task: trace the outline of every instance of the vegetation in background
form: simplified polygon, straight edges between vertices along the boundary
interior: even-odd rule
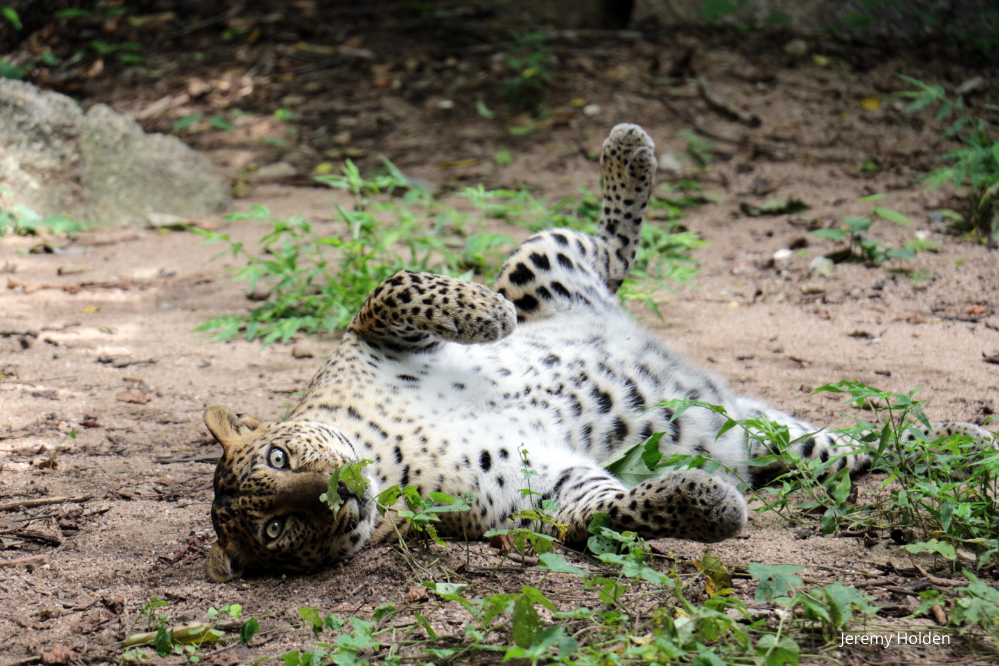
[[[935,122],[951,121],[943,136],[957,139],[963,146],[942,156],[947,165],[934,170],[924,180],[931,189],[950,182],[957,193],[960,188],[967,187],[973,227],[984,237],[991,237],[995,242],[998,238],[998,186],[1000,182],[1000,148],[997,123],[974,116],[966,106],[962,97],[951,100],[941,86],[929,85],[911,77],[900,77],[919,89],[900,93],[902,97],[913,100],[904,110],[910,114],[933,105],[937,107]],[[987,108],[996,117],[997,107],[990,104]]]
[[[37,235],[46,234],[59,235],[78,232],[98,225],[96,223],[76,221],[59,215],[43,215],[22,204],[17,204],[12,211],[0,210],[0,237],[10,233],[20,235]]]
[[[248,340],[260,339],[266,344],[287,340],[298,332],[344,329],[376,286],[399,270],[430,271],[466,279],[492,280],[515,244],[509,236],[489,230],[487,220],[498,220],[534,231],[555,227],[594,231],[600,213],[599,200],[588,192],[550,205],[522,191],[467,188],[455,194],[470,203],[476,214],[460,212],[435,200],[426,189],[414,185],[387,160],[384,173],[365,179],[355,165],[348,160],[341,175],[320,176],[319,181],[353,195],[354,209],[336,206],[336,219],[345,230],[338,236],[321,236],[301,216],[274,220],[265,206],[253,206],[250,212],[230,215],[227,220],[256,219],[270,223],[273,229],[259,241],[264,256],[259,256],[224,233],[192,229],[210,242],[228,242],[228,254],[246,263],[231,271],[235,278],[248,281],[248,294],[263,280],[272,296],[248,313],[216,317],[195,330],[214,332],[217,339],[227,340],[243,332]],[[655,310],[654,289],[688,282],[696,268],[689,251],[703,243],[694,233],[672,230],[683,208],[697,204],[694,198],[653,199],[663,222],[645,224],[633,272],[619,293],[623,301],[638,301]]]
[[[515,74],[500,83],[500,92],[506,101],[519,111],[532,111],[544,116],[543,103],[548,84],[553,74],[553,58],[544,43],[545,35],[544,31],[525,34],[513,34],[514,45],[506,52],[504,60],[508,68]]]
[[[841,251],[828,256],[836,262],[854,261],[867,263],[871,265],[879,265],[891,259],[912,259],[916,257],[919,250],[937,250],[936,246],[927,241],[923,241],[916,237],[902,247],[890,248],[882,240],[866,236],[875,218],[911,226],[912,221],[896,211],[878,206],[874,206],[870,217],[844,216],[844,226],[836,229],[819,229],[812,232],[813,235],[833,240],[846,242],[846,247]],[[873,203],[883,198],[885,194],[876,194],[859,199],[860,202]]]

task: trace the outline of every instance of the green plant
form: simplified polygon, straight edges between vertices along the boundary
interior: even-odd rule
[[[42,215],[22,204],[16,204],[13,211],[0,210],[0,237],[10,233],[21,235],[37,235],[46,234],[61,235],[79,232],[97,225],[97,223],[75,221],[59,215]]]
[[[686,141],[687,145],[685,150],[688,155],[695,164],[699,171],[704,172],[707,166],[712,160],[711,150],[716,146],[715,142],[704,138],[693,132],[687,129],[683,129],[678,132],[678,136]]]
[[[961,633],[966,633],[973,627],[979,627],[992,637],[994,641],[1000,643],[1000,614],[997,589],[985,583],[966,571],[962,573],[969,579],[970,585],[956,589],[958,596],[951,609],[949,624],[958,627]],[[938,590],[930,590],[919,593],[922,603],[910,617],[919,617],[935,606],[943,607],[947,605],[945,596]]]
[[[564,536],[568,526],[557,522],[553,515],[559,509],[551,499],[540,499],[536,501],[531,499],[534,508],[517,511],[509,517],[512,522],[521,521],[529,526],[511,529],[495,528],[485,533],[484,537],[504,536],[509,537],[512,543],[522,555],[522,561],[529,547],[537,554],[553,553],[553,543]],[[532,490],[530,482],[532,477],[537,476],[538,472],[528,466],[528,449],[519,449],[519,453],[525,486],[517,491],[521,496],[529,499],[535,497],[541,498],[542,493]]]
[[[23,29],[23,26],[18,13],[14,8],[7,6],[2,6],[0,9],[0,13],[11,25],[14,29],[19,31]]]
[[[408,533],[421,537],[425,535],[439,545],[445,545],[432,523],[440,521],[439,513],[467,512],[476,501],[474,496],[470,492],[463,498],[456,498],[442,492],[433,492],[426,498],[421,497],[416,486],[408,485],[403,487],[391,486],[376,497],[376,505],[381,515],[385,516],[402,496],[407,509],[394,509],[395,513],[408,525]]]
[[[813,235],[837,241],[846,240],[847,245],[845,249],[829,256],[836,262],[853,261],[865,262],[872,265],[878,265],[890,259],[912,259],[916,257],[919,250],[936,249],[933,245],[916,238],[912,241],[899,248],[890,248],[878,239],[866,237],[865,233],[870,229],[874,217],[900,224],[913,224],[910,220],[898,212],[878,206],[873,206],[871,217],[844,216],[843,220],[846,225],[838,229],[819,229],[812,232]],[[881,193],[859,199],[860,202],[874,202],[884,197]]]
[[[991,236],[995,243],[998,237],[997,225],[998,215],[998,185],[1000,181],[1000,148],[997,123],[973,115],[961,96],[952,101],[941,86],[927,84],[915,78],[900,75],[901,79],[915,86],[918,90],[899,93],[902,97],[913,100],[904,111],[912,113],[931,106],[937,105],[936,122],[952,121],[942,136],[957,139],[963,146],[942,156],[942,160],[950,163],[931,172],[924,178],[930,190],[950,181],[956,192],[962,187],[969,187],[968,198],[974,226],[983,236]],[[997,106],[988,105],[987,109],[996,117]]]
[[[994,435],[985,441],[963,434],[931,438],[913,424],[930,425],[922,409],[923,402],[912,399],[918,389],[905,394],[883,391],[858,382],[844,381],[819,387],[815,392],[830,392],[850,395],[849,404],[865,404],[874,406],[874,420],[855,419],[857,424],[843,432],[864,446],[864,451],[872,456],[874,468],[890,472],[885,485],[895,482],[900,488],[890,490],[890,501],[875,511],[896,523],[922,531],[925,537],[934,536],[952,544],[972,549],[979,554],[978,566],[982,566],[997,555],[1000,524],[995,495],[1000,469]],[[931,545],[929,549],[953,561],[956,557],[953,547],[941,548]]]
[[[141,661],[151,658],[141,647],[150,644],[159,657],[182,656],[192,663],[200,662],[198,650],[205,645],[224,642],[225,632],[216,628],[217,619],[227,614],[232,621],[238,620],[242,612],[242,606],[238,604],[227,605],[219,609],[211,608],[206,612],[206,618],[214,622],[190,622],[182,626],[168,627],[168,617],[159,613],[155,609],[167,607],[170,603],[155,597],[141,607],[139,615],[133,623],[132,628],[139,619],[146,618],[147,632],[131,635],[121,644],[127,648],[132,648],[122,654],[123,661]],[[251,643],[260,626],[256,618],[251,617],[241,624],[237,639],[243,646]]]
[[[544,99],[548,83],[552,76],[553,61],[547,48],[544,44],[545,32],[534,32],[527,34],[513,34],[513,45],[505,55],[505,62],[508,68],[514,71],[515,75],[506,79],[501,82],[500,93],[510,104],[519,110],[538,110]]]
[[[478,216],[467,214],[435,201],[426,190],[413,184],[386,159],[383,172],[365,179],[348,159],[341,174],[318,177],[323,184],[349,192],[355,201],[353,211],[337,205],[336,221],[342,226],[339,235],[322,236],[300,216],[275,220],[266,207],[254,205],[249,212],[230,215],[227,220],[261,220],[271,225],[271,231],[260,240],[262,257],[220,232],[191,229],[211,242],[228,243],[227,253],[245,263],[229,271],[237,279],[247,280],[249,294],[262,279],[270,288],[271,298],[248,313],[216,317],[194,330],[214,332],[217,340],[227,340],[243,332],[248,340],[261,339],[264,344],[287,340],[298,332],[344,329],[376,286],[399,270],[432,271],[466,279],[478,275],[485,281],[491,280],[514,245],[509,236],[486,229],[486,220],[502,220],[534,231],[555,227],[593,231],[600,214],[599,199],[585,190],[581,199],[568,198],[550,205],[523,191],[466,188],[455,194],[471,203]],[[619,293],[624,301],[640,301],[655,310],[652,289],[688,281],[696,269],[689,253],[704,242],[688,231],[673,232],[676,222],[668,221],[661,227],[648,223],[644,228],[633,274]]]
[[[872,599],[855,588],[844,586],[840,581],[818,588],[804,588],[802,579],[795,575],[802,567],[791,565],[768,566],[752,562],[749,566],[749,574],[760,581],[756,593],[756,602],[761,603],[773,602],[784,607],[787,612],[779,625],[779,635],[787,617],[796,617],[795,609],[801,605],[803,621],[817,624],[824,639],[831,642],[841,633],[852,619],[855,611],[872,617],[879,609],[870,603]]]

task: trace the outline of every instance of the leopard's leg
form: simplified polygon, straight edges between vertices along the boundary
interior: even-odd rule
[[[467,344],[493,342],[511,334],[516,324],[515,307],[502,296],[481,285],[441,275],[401,271],[379,285],[370,295],[349,326],[347,331],[370,343],[398,351],[418,352],[431,350],[443,340]]]
[[[552,499],[559,508],[554,517],[557,523],[569,525],[565,539],[572,543],[587,540],[590,520],[597,513],[608,513],[613,528],[619,531],[633,531],[645,538],[678,538],[710,543],[721,541],[739,534],[747,522],[747,509],[745,499],[735,486],[702,470],[670,471],[659,477],[645,481],[629,490],[605,470],[598,467],[585,465],[567,468],[549,476],[552,485],[546,484],[540,499]]]
[[[564,229],[548,230],[532,236],[513,252],[498,275],[493,289],[515,303],[520,321],[543,317],[569,306],[583,304],[597,308],[618,307],[613,296],[631,270],[639,243],[643,217],[651,193],[656,166],[653,142],[639,125],[622,124],[615,127],[604,143],[601,159],[603,198],[598,232],[596,237]]]

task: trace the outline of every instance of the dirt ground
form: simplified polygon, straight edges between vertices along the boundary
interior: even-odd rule
[[[281,40],[217,47],[198,63],[182,59],[201,32],[160,45],[162,61],[180,63],[149,86],[133,85],[124,72],[60,85],[87,105],[101,101],[140,119],[149,131],[167,131],[179,116],[239,107],[266,112],[227,131],[202,124],[182,134],[238,186],[237,211],[262,202],[279,215],[301,214],[330,228],[334,202],[351,203],[337,192],[307,186],[314,165],[353,153],[366,171],[384,153],[406,173],[439,190],[483,182],[487,187],[526,187],[551,201],[597,185],[598,166],[588,158],[616,122],[642,123],[663,153],[684,151],[679,129],[699,129],[718,138],[706,173],[688,172],[721,200],[690,213],[683,223],[710,243],[694,253],[702,268],[692,287],[658,295],[663,320],[639,308],[635,315],[665,341],[744,392],[820,425],[845,426],[858,413],[829,396],[809,396],[813,387],[847,378],[902,392],[919,386],[930,419],[984,422],[998,410],[998,272],[997,251],[949,229],[933,211],[967,205],[948,188],[925,192],[919,180],[951,145],[928,116],[902,115],[889,93],[908,87],[894,75],[903,72],[949,90],[980,74],[986,83],[969,98],[975,109],[997,101],[997,65],[984,70],[942,51],[900,54],[817,39],[807,45],[823,58],[794,60],[783,51],[785,41],[688,34],[646,34],[557,41],[552,48],[560,63],[547,98],[554,119],[529,136],[511,136],[506,129],[524,118],[483,119],[474,109],[478,95],[499,110],[495,89],[504,39],[473,31],[442,47],[433,31],[414,34],[390,25],[349,24],[350,47],[370,50],[372,59],[305,63]],[[0,506],[0,562],[39,555],[26,565],[0,567],[0,651],[6,664],[28,664],[59,645],[87,664],[116,663],[139,608],[153,596],[169,600],[171,621],[198,620],[209,607],[238,602],[268,630],[252,645],[215,654],[213,663],[246,662],[311,644],[307,630],[291,630],[299,605],[359,616],[398,599],[412,583],[410,565],[389,545],[370,548],[354,561],[314,574],[210,584],[203,575],[204,555],[214,536],[209,516],[215,444],[200,420],[205,406],[222,403],[266,419],[280,419],[335,345],[334,335],[268,346],[237,340],[218,344],[190,331],[209,318],[252,308],[243,286],[220,274],[230,264],[189,232],[102,228],[57,240],[58,253],[29,253],[40,238],[4,237],[0,247]],[[731,568],[755,562],[800,564],[813,581],[859,581],[933,564],[902,552],[884,533],[873,548],[856,537],[804,536],[771,515],[756,518],[743,537],[711,549]],[[834,242],[809,235],[810,228],[835,226],[843,216],[871,214],[859,198],[880,193],[880,205],[910,217],[912,227],[877,220],[870,234],[896,247],[920,232],[940,249],[880,267],[843,263],[828,277],[809,276],[809,262],[836,249]],[[845,648],[826,653],[847,663],[995,663],[996,656],[975,657],[983,644],[958,641],[949,648]],[[690,86],[657,84],[693,48],[695,69],[718,93],[761,118],[753,130],[713,112]],[[750,218],[739,207],[780,196],[797,198],[812,207],[803,213]],[[664,539],[653,545],[687,569],[704,546]],[[500,559],[486,544],[474,544],[465,575],[475,579]],[[906,614],[913,598],[869,586],[877,601]],[[298,174],[254,181],[255,168],[280,161],[293,166]],[[253,244],[266,230],[257,222],[226,225],[233,237]],[[541,573],[502,572],[492,584],[505,589],[541,579]],[[464,546],[432,551],[453,570],[464,566]],[[267,115],[278,106],[295,109],[299,125],[279,122]],[[513,164],[497,167],[492,156],[503,147],[512,150]],[[740,580],[736,594],[753,606],[753,585]],[[143,110],[169,95],[172,101],[159,113],[143,116]],[[578,98],[601,107],[591,116],[570,102]],[[210,92],[191,96],[192,80],[207,82]],[[877,494],[880,480],[868,477],[861,486]],[[872,173],[858,170],[868,157],[879,165]],[[549,576],[556,593],[572,582]],[[892,612],[875,623],[900,627]],[[58,274],[72,263],[86,272]],[[283,149],[261,136],[292,142]],[[933,627],[930,618],[906,625]],[[219,228],[221,218],[197,222]]]

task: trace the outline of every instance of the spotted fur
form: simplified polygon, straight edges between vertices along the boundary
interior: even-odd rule
[[[569,525],[568,539],[582,541],[594,513],[608,513],[613,527],[649,538],[674,537],[714,543],[740,533],[747,521],[746,502],[735,485],[740,478],[761,483],[782,469],[747,466],[747,460],[769,453],[763,446],[749,450],[738,428],[716,437],[724,418],[706,409],[692,408],[677,416],[669,408],[646,409],[654,403],[685,397],[721,405],[736,418],[761,415],[788,425],[793,438],[817,430],[791,416],[739,396],[640,328],[620,307],[614,295],[632,267],[656,167],[652,141],[638,125],[618,125],[605,142],[601,160],[603,199],[598,234],[593,236],[559,228],[530,237],[507,260],[492,291],[477,284],[432,274],[400,272],[379,286],[356,315],[332,357],[314,377],[302,401],[283,423],[264,423],[216,405],[205,411],[205,422],[225,449],[215,474],[212,518],[218,537],[206,563],[209,579],[226,582],[250,569],[272,571],[306,569],[344,558],[400,529],[374,510],[373,497],[389,486],[415,485],[421,493],[474,494],[473,509],[466,514],[444,514],[438,529],[442,534],[475,537],[506,522],[511,514],[550,498],[559,508],[556,521]],[[602,462],[658,432],[665,433],[659,444],[662,453],[706,453],[724,465],[715,475],[701,470],[671,471],[629,490],[602,468]],[[336,516],[319,500],[331,472],[349,460],[372,459],[363,472],[372,483],[362,498],[340,490],[345,501]],[[863,472],[868,460],[822,431],[799,445],[799,453],[807,458],[841,456],[835,468]],[[534,499],[522,495],[524,464],[537,473],[531,480]]]

